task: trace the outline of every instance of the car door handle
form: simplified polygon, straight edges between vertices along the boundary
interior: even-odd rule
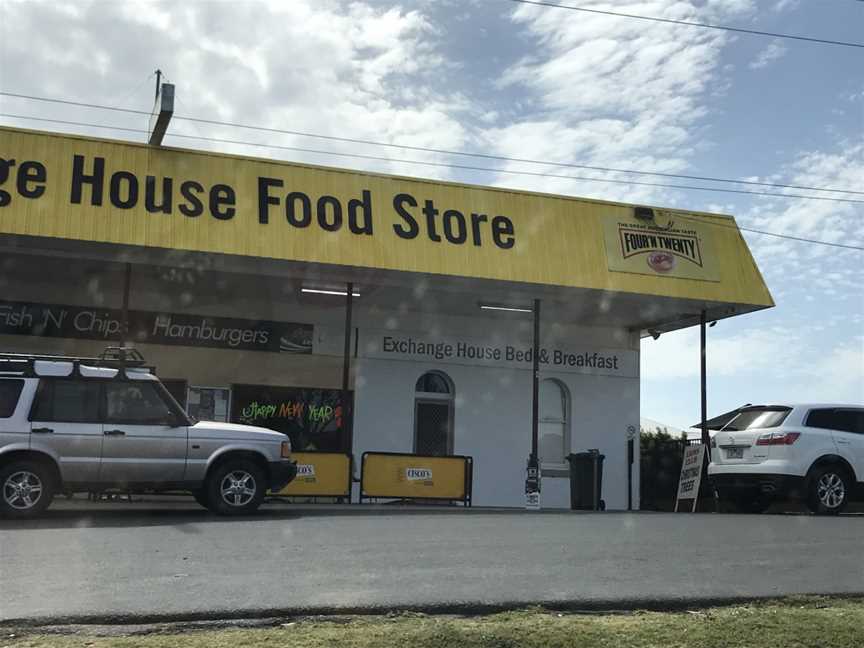
[[[123,436],[127,433],[125,431],[118,429],[113,429],[109,430],[106,430],[102,433],[107,436]]]
[[[40,434],[49,434],[54,433],[54,430],[50,428],[46,427],[42,427],[38,428],[34,428],[30,431],[33,433]]]

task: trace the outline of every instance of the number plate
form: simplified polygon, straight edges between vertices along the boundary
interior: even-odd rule
[[[744,452],[744,447],[733,447],[726,450],[728,460],[729,459],[742,459]]]

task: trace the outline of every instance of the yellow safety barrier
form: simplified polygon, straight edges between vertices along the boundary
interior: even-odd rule
[[[298,464],[298,473],[294,480],[275,495],[283,496],[313,496],[350,498],[351,488],[351,456],[342,453],[302,452],[294,452],[291,456]]]
[[[360,500],[377,498],[394,499],[418,499],[460,501],[467,506],[471,505],[473,474],[473,458],[465,456],[428,456],[394,453],[365,452],[362,456]]]

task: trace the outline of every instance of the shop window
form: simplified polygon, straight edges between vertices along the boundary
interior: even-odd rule
[[[551,471],[567,469],[566,456],[570,450],[570,411],[569,394],[564,384],[554,379],[545,379],[540,382],[539,395],[539,453],[542,469]]]
[[[435,371],[424,374],[416,381],[414,453],[422,455],[441,456],[451,455],[453,451],[454,386],[450,378],[442,372]]]
[[[188,391],[187,404],[187,413],[196,419],[206,421],[226,422],[228,418],[230,389],[226,388],[219,388],[195,386],[191,386]]]
[[[257,385],[233,385],[231,390],[230,421],[239,423],[265,427],[289,436],[294,451],[347,452],[350,446],[350,430],[343,416],[343,391],[336,389]],[[346,406],[351,409],[353,402],[353,392],[349,392]]]

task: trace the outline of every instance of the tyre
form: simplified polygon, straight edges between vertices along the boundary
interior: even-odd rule
[[[203,507],[209,509],[210,507],[210,501],[208,496],[206,490],[199,490],[192,492],[193,497],[198,504]]]
[[[0,516],[12,518],[24,518],[35,517],[47,509],[53,499],[54,493],[53,474],[42,462],[27,460],[13,462],[0,468]]]
[[[852,486],[852,480],[844,469],[839,464],[830,464],[813,469],[809,478],[806,502],[809,509],[814,513],[820,515],[835,515],[841,512],[847,505]]]
[[[252,513],[259,507],[265,495],[267,487],[265,472],[252,461],[240,459],[236,460],[229,459],[211,471],[205,489],[209,509],[220,515],[239,515]]]

